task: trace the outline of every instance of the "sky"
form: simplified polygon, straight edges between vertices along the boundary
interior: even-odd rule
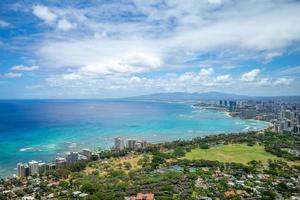
[[[162,92],[205,92],[214,91],[256,96],[300,95],[300,1],[294,0],[158,0],[94,0],[88,1],[34,0],[0,0],[0,98],[6,99],[25,98],[110,98],[131,96]]]

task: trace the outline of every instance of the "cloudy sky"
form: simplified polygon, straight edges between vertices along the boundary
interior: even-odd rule
[[[64,1],[58,0],[38,1],[24,0],[20,1],[0,0],[0,98],[101,98],[120,97],[160,92],[173,92],[177,91],[194,92],[216,91],[250,95],[300,95],[300,1],[292,0],[165,0],[118,0]]]

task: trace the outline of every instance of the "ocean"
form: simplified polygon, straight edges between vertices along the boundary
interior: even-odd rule
[[[143,139],[152,142],[170,141],[180,139],[189,139],[214,134],[264,129],[269,125],[264,122],[252,120],[245,120],[230,117],[223,112],[198,109],[187,103],[140,102],[136,101],[106,100],[0,100],[0,176],[3,177],[15,173],[15,167],[18,162],[27,162],[33,159],[39,161],[49,162],[54,160],[58,156],[63,156],[69,151],[74,151],[86,148],[94,149],[101,148],[110,148],[113,144],[113,137],[121,137]]]

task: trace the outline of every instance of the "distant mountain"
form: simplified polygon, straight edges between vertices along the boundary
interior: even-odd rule
[[[132,100],[149,100],[166,101],[170,101],[177,100],[175,101],[186,100],[217,100],[222,99],[231,100],[235,100],[248,99],[252,97],[246,96],[233,94],[216,92],[196,93],[195,93],[175,92],[173,93],[158,93],[146,95],[130,97],[125,99]]]
[[[289,102],[300,102],[300,96],[251,96],[241,95],[226,93],[217,92],[195,93],[176,92],[172,93],[158,93],[146,95],[130,97],[124,99],[131,100],[145,100],[166,101],[178,101],[197,100],[273,100]]]

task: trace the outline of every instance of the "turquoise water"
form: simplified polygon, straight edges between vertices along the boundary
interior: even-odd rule
[[[188,104],[178,103],[145,102],[123,101],[69,100],[24,100],[20,101],[0,101],[0,143],[1,147],[0,152],[0,177],[13,173],[17,162],[26,162],[32,159],[47,161],[51,161],[58,156],[62,156],[68,151],[79,150],[83,148],[95,149],[99,147],[104,148],[108,148],[112,146],[113,138],[117,136],[144,139],[153,142],[167,141],[181,139],[188,139],[196,137],[214,134],[255,130],[265,128],[269,125],[265,122],[250,120],[242,120],[238,118],[232,118],[221,112],[196,109]]]

